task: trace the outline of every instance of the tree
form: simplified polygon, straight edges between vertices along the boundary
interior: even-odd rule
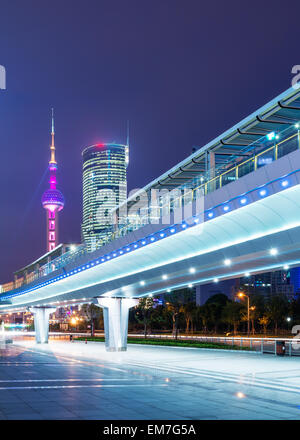
[[[233,302],[229,301],[226,305],[223,310],[222,317],[223,321],[233,326],[234,331],[234,335],[236,334],[238,325],[241,321],[242,315],[242,311],[244,307],[243,305],[238,302]]]
[[[209,304],[205,304],[199,307],[199,314],[201,318],[204,327],[204,331],[207,332],[208,330],[208,326],[210,322],[211,316],[211,309]]]
[[[207,299],[206,303],[204,304],[217,304],[221,306],[225,306],[226,305],[228,301],[228,297],[224,294],[220,293],[213,295]]]
[[[153,298],[149,297],[145,298],[141,298],[138,305],[136,309],[135,315],[138,322],[143,324],[144,326],[144,336],[146,339],[147,333],[147,328],[151,321],[151,316],[153,312],[153,307],[154,303]]]
[[[94,335],[95,325],[95,321],[98,317],[98,320],[102,314],[102,312],[101,308],[93,304],[84,304],[81,309],[80,311],[83,316],[89,321],[90,321],[91,329],[91,337],[95,336]]]
[[[182,312],[182,306],[193,298],[190,291],[186,289],[182,289],[184,290],[179,291],[169,294],[164,295],[167,311],[171,314],[173,330],[172,328],[173,335],[177,340],[178,332],[178,325],[179,317]]]
[[[289,306],[289,312],[288,312],[293,319],[293,321],[295,324],[299,324],[300,322],[300,297],[296,297],[298,298],[292,300]]]
[[[277,296],[272,296],[268,299],[266,310],[267,308],[267,312],[266,314],[270,320],[274,323],[275,333],[276,336],[278,333],[278,326],[282,320],[283,320],[287,313],[289,308],[289,304],[287,298],[281,295],[275,295]]]
[[[166,316],[164,312],[165,311],[165,307],[162,305],[157,305],[153,307],[152,312],[150,316],[150,321],[149,323],[150,329],[151,332],[153,327],[155,324],[159,330],[160,329],[165,327],[168,325],[167,322]]]
[[[268,316],[266,315],[263,316],[258,320],[260,325],[262,325],[264,330],[264,334],[266,337],[267,329],[267,325],[269,324],[270,320]]]
[[[196,329],[200,330],[201,329],[202,321],[201,315],[200,310],[201,312],[201,306],[198,306],[196,305],[192,313],[193,315],[193,331]]]
[[[195,302],[187,302],[187,303],[182,305],[179,311],[183,313],[186,324],[186,333],[189,333],[190,329],[193,330],[193,326],[194,312],[196,306]]]
[[[254,336],[255,332],[255,321],[257,322],[262,315],[264,314],[265,310],[265,300],[263,296],[255,294],[250,296],[250,306],[251,304],[250,311],[250,318],[252,330],[252,333]]]
[[[208,311],[209,317],[210,322],[214,325],[214,330],[216,334],[218,331],[218,327],[222,320],[222,312],[228,301],[228,297],[224,294],[220,293],[214,295],[209,298],[208,299],[205,304],[209,307]]]

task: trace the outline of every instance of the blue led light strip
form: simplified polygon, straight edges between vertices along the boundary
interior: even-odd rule
[[[228,205],[236,200],[240,200],[240,207],[244,206],[252,202],[245,196],[258,191],[260,197],[264,198],[271,194],[267,189],[267,187],[277,182],[280,182],[280,187],[277,192],[279,192],[291,186],[296,186],[288,180],[288,177],[300,171],[300,168],[288,174],[273,180],[264,185],[255,188],[206,210],[197,216],[184,221],[180,224],[176,224],[169,226],[143,238],[131,243],[108,254],[104,254],[96,259],[74,269],[67,273],[38,284],[31,288],[10,295],[2,294],[1,298],[5,299],[25,294],[54,283],[74,275],[80,272],[101,264],[113,259],[117,258],[122,255],[168,237],[185,229],[199,224],[199,217],[203,214],[207,216],[206,221],[215,217],[214,211],[222,206],[224,213],[217,216],[223,215],[235,208]],[[189,224],[189,220],[193,220],[193,223]]]

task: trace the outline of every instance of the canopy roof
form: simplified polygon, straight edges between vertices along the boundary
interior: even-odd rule
[[[259,150],[259,141],[264,142],[268,133],[274,132],[279,134],[289,126],[296,123],[300,122],[300,90],[292,87],[284,92],[216,138],[196,151],[181,162],[144,187],[142,191],[147,191],[153,188],[167,188],[171,189],[184,184],[196,177],[207,171],[209,167],[208,162],[209,153],[215,153],[214,158],[216,168],[222,165],[225,169],[233,165],[234,162],[238,162],[247,158]],[[138,192],[128,199],[127,203],[136,199]]]

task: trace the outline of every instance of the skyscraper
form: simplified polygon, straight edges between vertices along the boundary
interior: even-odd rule
[[[83,161],[83,209],[82,238],[90,250],[95,249],[97,245],[101,244],[101,240],[110,236],[113,232],[115,228],[111,211],[127,199],[127,185],[126,170],[128,163],[129,153],[129,149],[128,145],[108,143],[91,145],[82,151]]]
[[[49,169],[50,179],[49,181],[50,187],[49,189],[45,191],[42,197],[42,204],[46,211],[47,237],[47,252],[51,251],[59,244],[58,237],[58,212],[62,210],[64,206],[64,199],[63,195],[56,187],[56,177],[57,163],[55,158],[54,131],[54,121],[53,108],[52,111],[52,117],[51,132],[52,142],[50,147],[51,155],[48,168]]]

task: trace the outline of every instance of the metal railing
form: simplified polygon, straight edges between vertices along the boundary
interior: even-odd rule
[[[263,144],[256,145],[258,141],[251,146],[255,151],[255,146],[261,150],[249,158],[225,170],[221,167],[208,171],[206,175],[202,175],[199,183],[199,178],[193,179],[187,183],[176,188],[182,193],[177,197],[163,201],[159,207],[155,207],[155,213],[151,207],[143,207],[141,216],[138,222],[130,223],[118,229],[109,237],[100,241],[97,247],[101,247],[115,239],[125,235],[146,225],[152,223],[154,217],[155,219],[160,218],[174,211],[177,207],[181,207],[196,200],[199,194],[206,195],[250,173],[255,171],[264,166],[279,159],[284,156],[300,148],[300,131],[293,126],[281,133],[281,136],[286,136],[282,140],[264,148]],[[159,214],[156,213],[159,209]]]
[[[266,338],[259,337],[257,338],[253,337],[231,336],[226,337],[200,336],[193,336],[179,335],[176,339],[182,340],[186,340],[209,343],[229,345],[242,348],[246,348],[252,351],[269,354],[277,355],[300,356],[300,339],[286,338]],[[148,338],[159,338],[163,339],[168,338],[174,339],[174,336],[156,335],[147,335]]]
[[[249,350],[264,354],[271,354],[277,356],[300,356],[300,338],[278,338],[260,337],[226,336],[222,337],[218,336],[178,335],[176,339],[173,335],[159,334],[147,334],[147,339],[172,340],[208,343],[214,344],[227,345],[231,347]],[[49,340],[55,340],[76,341],[77,338],[84,338],[84,342],[89,342],[90,332],[49,332]],[[14,340],[28,340],[35,338],[35,334],[33,331],[25,332],[9,332],[5,332],[5,337],[10,337]],[[128,334],[129,338],[145,339],[144,334]],[[96,332],[93,337],[105,337],[103,332]]]

